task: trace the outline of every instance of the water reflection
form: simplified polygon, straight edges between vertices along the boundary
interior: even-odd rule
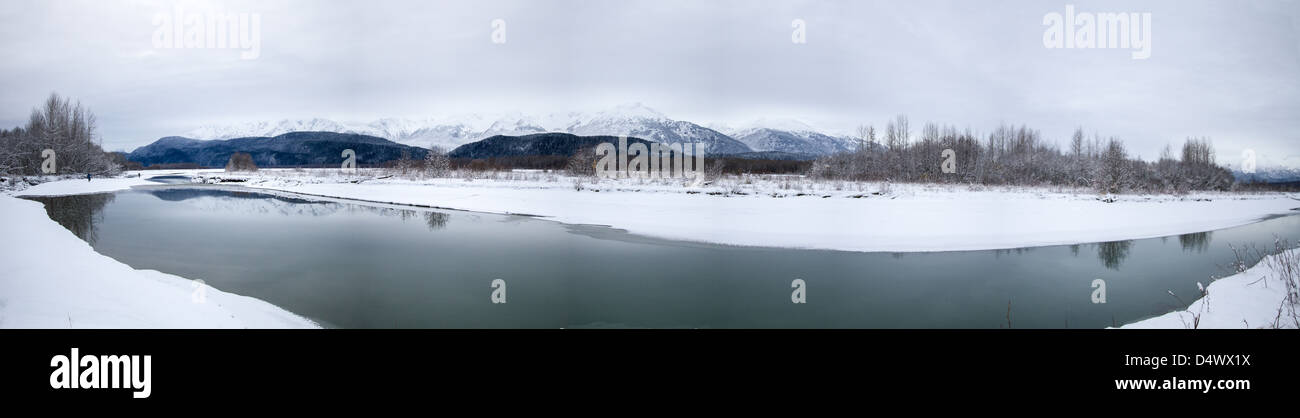
[[[1010,255],[1019,256],[1024,255],[1033,251],[1035,247],[1021,247],[1023,248],[1002,249],[998,249],[994,250],[995,258],[1000,258],[1005,255],[1006,256],[1012,256]]]
[[[424,213],[426,224],[431,231],[445,228],[450,217],[448,214],[439,212],[431,212],[433,211]]]
[[[148,178],[147,180],[153,182],[167,184],[187,184],[192,182],[191,178],[187,176],[175,175],[166,175],[164,176],[156,176]]]
[[[1199,253],[1205,252],[1209,248],[1211,232],[1205,232],[1193,233],[1180,235],[1178,238],[1181,246],[1183,250],[1194,250]]]
[[[329,216],[341,211],[350,214],[372,214],[399,219],[404,222],[419,220],[430,231],[445,229],[451,216],[447,213],[431,210],[420,210],[392,207],[383,207],[323,200],[314,200],[288,195],[224,188],[184,187],[151,187],[138,190],[163,201],[192,203],[206,211],[252,214],[276,214],[286,216]],[[97,239],[97,225],[104,207],[116,198],[114,193],[50,197],[25,197],[45,204],[49,217],[93,245]]]
[[[51,197],[27,197],[27,199],[43,203],[50,218],[66,228],[80,238],[92,244],[98,240],[97,225],[102,218],[102,212],[106,205],[115,199],[115,195],[110,193]]]
[[[288,216],[298,215],[327,216],[341,210],[350,213],[370,213],[388,217],[394,217],[404,221],[422,219],[430,231],[445,228],[450,214],[429,210],[418,210],[395,207],[381,207],[324,200],[316,200],[288,195],[222,188],[183,187],[143,188],[142,191],[165,201],[178,202],[198,199],[205,202],[205,209],[218,210],[228,210],[249,213],[275,213]]]
[[[294,204],[321,204],[330,202],[318,201],[283,195],[252,192],[227,189],[216,189],[169,187],[142,189],[147,193],[165,201],[182,201],[200,198],[231,199],[253,199],[258,200],[267,199]]]
[[[1117,241],[1098,243],[1098,256],[1102,261],[1104,266],[1110,269],[1119,270],[1122,261],[1127,258],[1130,252],[1133,243],[1132,239],[1123,241]]]

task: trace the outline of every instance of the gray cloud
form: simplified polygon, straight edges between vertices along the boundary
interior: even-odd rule
[[[0,3],[0,37],[7,58],[0,62],[0,125],[17,125],[50,90],[80,99],[98,114],[105,146],[125,150],[203,125],[314,116],[353,120],[393,116],[422,117],[477,111],[541,113],[599,109],[629,102],[643,102],[672,117],[702,123],[736,123],[764,117],[799,118],[827,131],[849,133],[857,123],[882,124],[894,114],[907,113],[916,125],[929,120],[987,132],[1000,122],[1026,124],[1063,143],[1075,126],[1125,139],[1134,153],[1153,158],[1166,143],[1179,144],[1186,136],[1212,136],[1223,158],[1253,147],[1264,161],[1300,166],[1300,32],[1296,2],[1163,1],[1153,2],[1103,1],[1077,5],[1081,12],[1152,12],[1152,58],[1134,61],[1127,50],[1046,49],[1042,43],[1044,13],[1064,13],[1065,2],[886,1],[446,1],[277,1],[181,2],[187,11],[255,12],[261,15],[261,57],[244,62],[233,50],[161,50],[152,48],[153,14],[172,11],[172,2],[134,1],[47,2],[19,0]],[[807,21],[807,44],[790,43],[792,19]],[[507,43],[490,43],[492,19],[507,21]]]

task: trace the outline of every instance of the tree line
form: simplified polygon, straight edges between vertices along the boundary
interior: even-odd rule
[[[17,175],[43,175],[42,166],[50,157],[44,150],[54,150],[54,174],[85,173],[108,175],[116,174],[122,166],[114,161],[122,158],[105,152],[100,145],[96,130],[96,117],[90,110],[79,103],[52,93],[42,105],[33,109],[26,124],[12,129],[0,129],[0,174]]]
[[[901,115],[888,122],[880,134],[874,126],[864,125],[858,129],[858,145],[855,151],[819,158],[813,162],[808,174],[815,178],[862,181],[956,183],[991,185],[1052,185],[1091,188],[1101,193],[1146,192],[1165,193],[1183,193],[1194,190],[1227,190],[1233,187],[1234,180],[1231,171],[1215,164],[1215,153],[1209,138],[1190,138],[1183,144],[1180,155],[1175,155],[1171,146],[1166,146],[1158,160],[1150,162],[1129,155],[1122,141],[1116,137],[1104,138],[1094,134],[1090,139],[1080,127],[1072,135],[1068,150],[1061,150],[1056,144],[1044,140],[1040,132],[1024,126],[1001,125],[982,138],[970,130],[928,123],[921,128],[919,135],[914,137],[907,117]],[[945,172],[943,165],[950,159],[952,172]]]

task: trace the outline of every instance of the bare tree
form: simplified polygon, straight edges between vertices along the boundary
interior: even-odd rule
[[[1119,193],[1123,191],[1129,180],[1130,174],[1126,151],[1123,145],[1119,140],[1112,138],[1108,143],[1098,166],[1098,172],[1095,177],[1096,181],[1095,188],[1101,193]]]
[[[925,123],[916,142],[911,141],[906,131],[907,121],[901,117],[888,122],[884,130],[884,147],[844,153],[820,158],[812,164],[808,174],[814,177],[866,181],[954,182],[990,184],[1062,185],[1077,187],[1091,187],[1102,193],[1118,193],[1135,191],[1181,193],[1191,190],[1225,190],[1234,186],[1231,172],[1215,164],[1213,149],[1208,139],[1191,139],[1183,146],[1183,161],[1174,160],[1172,148],[1167,148],[1156,162],[1147,162],[1138,157],[1129,157],[1122,141],[1113,137],[1103,143],[1101,136],[1094,134],[1090,141],[1080,127],[1070,137],[1068,152],[1062,152],[1055,143],[1044,140],[1040,132],[1026,126],[998,125],[983,141],[968,129],[961,133],[954,127]],[[951,148],[955,153],[959,169],[955,175],[941,175],[941,151]],[[860,136],[866,129],[859,129]]]
[[[581,148],[573,154],[566,162],[565,169],[571,175],[592,177],[596,176],[595,166],[598,160],[595,146]]]
[[[436,145],[431,145],[425,159],[425,174],[432,177],[446,177],[450,171],[450,161],[444,148]]]
[[[858,141],[858,151],[862,151],[874,147],[876,140],[876,132],[874,126],[866,124],[858,125],[857,131]]]
[[[39,174],[41,162],[45,159],[41,155],[43,150],[48,149],[55,151],[57,171],[63,173],[85,173],[114,174],[120,167],[101,149],[96,132],[96,119],[93,113],[79,103],[73,103],[57,94],[51,94],[40,107],[34,108],[25,127],[8,131],[0,141],[0,169],[5,172],[27,174]]]
[[[259,170],[249,153],[235,152],[231,156],[225,168],[226,172],[253,171]]]

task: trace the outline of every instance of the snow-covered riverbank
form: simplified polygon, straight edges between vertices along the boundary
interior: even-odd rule
[[[1292,301],[1287,301],[1288,293],[1300,288],[1300,259],[1295,248],[1267,257],[1254,266],[1240,273],[1214,281],[1205,288],[1204,296],[1194,302],[1186,309],[1125,325],[1121,329],[1148,329],[1189,328],[1205,329],[1220,328],[1281,328],[1294,329],[1300,326],[1299,306]]]
[[[0,228],[5,239],[0,249],[0,328],[317,328],[316,323],[257,299],[223,292],[184,278],[151,270],[138,270],[98,253],[88,244],[49,218],[40,203],[0,195]],[[89,182],[64,181],[41,184],[24,192],[68,194],[118,190],[137,183],[138,179],[114,179]]]
[[[148,171],[144,178],[65,180],[32,186],[14,195],[59,195],[115,191],[146,183],[149,176],[173,174],[233,177],[250,187],[343,198],[489,212],[531,214],[566,223],[603,224],[650,236],[730,244],[870,251],[919,251],[1013,247],[1132,239],[1212,230],[1250,223],[1268,215],[1291,213],[1300,204],[1290,195],[1210,193],[1185,196],[1119,196],[1109,203],[1081,191],[1017,188],[972,190],[958,186],[805,183],[799,178],[730,179],[699,187],[626,180],[582,181],[546,173],[513,173],[497,179],[433,179],[414,181],[305,171],[273,170],[235,176],[210,170],[175,173]],[[0,280],[0,327],[178,327],[201,328],[246,327],[316,327],[315,323],[259,300],[206,288],[206,303],[195,303],[195,282],[150,270],[136,270],[103,255],[48,218],[38,203],[0,195],[0,226],[9,240],[0,255],[5,274]],[[1242,273],[1209,284],[1207,297],[1194,302],[1188,309],[1123,326],[1127,328],[1253,328],[1274,324],[1286,286],[1260,278],[1277,276],[1274,266],[1263,263]]]
[[[1296,213],[1300,200],[1280,193],[1262,194],[1205,193],[1182,196],[1158,195],[1122,195],[1109,202],[1083,190],[1053,190],[1038,188],[974,188],[962,185],[891,185],[867,183],[813,182],[797,177],[730,178],[699,187],[634,180],[578,179],[546,173],[509,173],[502,179],[430,179],[424,180],[376,179],[374,175],[340,176],[336,170],[270,171],[235,176],[251,187],[331,197],[495,213],[535,215],[563,223],[604,225],[658,238],[733,245],[857,251],[939,251],[995,249],[1102,242],[1177,235],[1241,226],[1272,215]]]
[[[141,177],[132,177],[128,178],[96,178],[91,181],[87,181],[83,179],[75,179],[52,181],[38,184],[13,193],[14,196],[55,196],[110,192],[128,189],[136,185],[158,184]]]

